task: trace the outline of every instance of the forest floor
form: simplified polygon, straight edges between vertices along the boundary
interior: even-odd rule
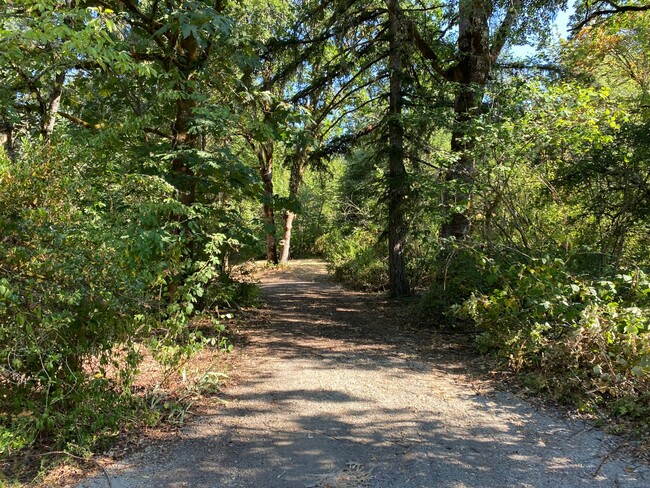
[[[155,442],[104,468],[105,472],[76,485],[80,488],[113,487],[305,487],[324,488],[379,487],[645,487],[650,486],[650,467],[621,450],[622,441],[576,419],[497,388],[482,362],[473,359],[464,343],[430,332],[399,326],[399,317],[387,311],[390,304],[381,296],[348,291],[331,281],[321,261],[294,261],[287,269],[267,273],[260,284],[266,307],[254,312],[240,328],[235,365],[237,378],[222,397],[227,404],[193,420],[176,436],[165,441]]]

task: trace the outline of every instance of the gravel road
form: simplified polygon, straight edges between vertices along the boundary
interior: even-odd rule
[[[321,261],[297,261],[286,270],[267,275],[261,285],[267,305],[245,332],[248,342],[240,362],[242,380],[228,391],[227,406],[191,423],[177,441],[152,445],[107,468],[112,488],[141,487],[313,487],[317,488],[390,487],[650,487],[650,467],[623,455],[617,448],[619,441],[584,423],[538,408],[511,394],[500,392],[468,376],[459,355],[426,353],[428,336],[396,331],[393,322],[382,313],[380,298],[347,291],[330,281]],[[109,487],[104,475],[79,483],[78,488]]]

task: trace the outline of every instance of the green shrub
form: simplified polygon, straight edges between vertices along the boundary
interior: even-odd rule
[[[202,304],[206,311],[222,308],[233,308],[235,303],[239,306],[257,306],[260,301],[260,292],[259,288],[255,283],[236,280],[224,273],[207,283],[206,287],[205,294],[202,298]]]
[[[459,326],[463,324],[461,318],[454,310],[474,294],[491,289],[499,279],[494,270],[495,264],[482,251],[466,245],[457,247],[448,253],[446,259],[442,259],[440,254],[432,266],[430,283],[428,289],[417,303],[416,310],[420,323],[424,323],[434,326]]]
[[[62,151],[26,146],[26,152],[19,162],[0,164],[0,227],[4,231],[0,243],[0,426],[2,430],[0,456],[7,456],[36,442],[57,449],[95,445],[106,430],[115,429],[118,405],[131,402],[123,397],[136,370],[139,358],[132,346],[137,331],[147,331],[150,321],[142,314],[143,310],[155,311],[156,303],[149,295],[150,275],[157,269],[140,264],[142,272],[138,272],[128,235],[129,223],[120,225],[95,192],[96,179],[80,179]],[[119,370],[116,384],[106,381],[107,369]],[[115,349],[122,348],[118,362]]]
[[[15,162],[0,158],[0,354],[0,462],[18,456],[21,451],[35,448],[83,455],[102,444],[126,424],[147,416],[145,404],[131,392],[131,383],[141,361],[141,346],[147,344],[164,367],[171,368],[205,344],[207,338],[187,325],[208,282],[212,279],[214,292],[233,299],[255,296],[254,288],[220,280],[216,270],[223,239],[218,233],[195,243],[203,245],[204,261],[183,259],[186,236],[179,229],[179,221],[169,217],[185,210],[173,198],[173,187],[157,176],[96,174],[86,168],[87,159],[81,158],[63,142],[54,147],[31,146],[25,141],[23,155]],[[170,296],[168,283],[181,274],[187,278]]]
[[[567,272],[565,262],[559,259],[542,258],[512,266],[499,274],[503,284],[488,293],[477,293],[467,300],[459,310],[462,316],[473,319],[481,333],[477,341],[482,351],[493,351],[508,360],[511,367],[528,375],[530,385],[548,391],[560,399],[577,403],[587,410],[603,406],[620,415],[640,417],[650,413],[650,286],[649,278],[641,269],[621,273],[608,279],[596,279]]]
[[[355,288],[363,290],[382,290],[387,287],[388,277],[386,259],[380,255],[377,249],[377,240],[379,232],[375,233],[364,229],[356,229],[349,235],[344,235],[339,231],[334,231],[324,236],[323,242],[327,243],[325,247],[325,256],[333,271],[335,278]]]

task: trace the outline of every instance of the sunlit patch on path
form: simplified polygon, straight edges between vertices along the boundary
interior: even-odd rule
[[[228,392],[228,406],[188,427],[177,442],[153,446],[108,469],[113,487],[338,487],[595,487],[650,487],[649,467],[615,454],[616,440],[582,423],[543,412],[512,395],[483,388],[479,392],[452,357],[418,354],[418,337],[401,337],[381,314],[373,297],[348,292],[328,279],[322,262],[294,262],[288,270],[267,276],[261,285],[267,306],[250,327],[245,359],[242,363],[246,379]],[[78,485],[82,487],[107,486],[106,479],[100,477]]]

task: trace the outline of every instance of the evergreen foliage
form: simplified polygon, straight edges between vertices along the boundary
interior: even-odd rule
[[[479,350],[493,353],[527,378],[528,384],[588,410],[644,420],[649,412],[650,216],[650,14],[646,5],[633,0],[620,5],[578,2],[571,39],[553,45],[549,25],[563,1],[461,1],[448,3],[402,0],[251,1],[195,0],[104,0],[100,1],[12,0],[0,5],[0,320],[0,463],[40,449],[86,456],[127,424],[158,421],[161,415],[131,386],[145,353],[171,371],[209,340],[193,322],[208,316],[214,342],[228,350],[215,310],[256,301],[256,290],[231,278],[232,266],[257,257],[284,264],[291,257],[325,256],[336,277],[356,287],[402,297],[415,292],[418,325],[477,330]],[[540,53],[527,61],[512,59],[510,45],[536,41]]]

